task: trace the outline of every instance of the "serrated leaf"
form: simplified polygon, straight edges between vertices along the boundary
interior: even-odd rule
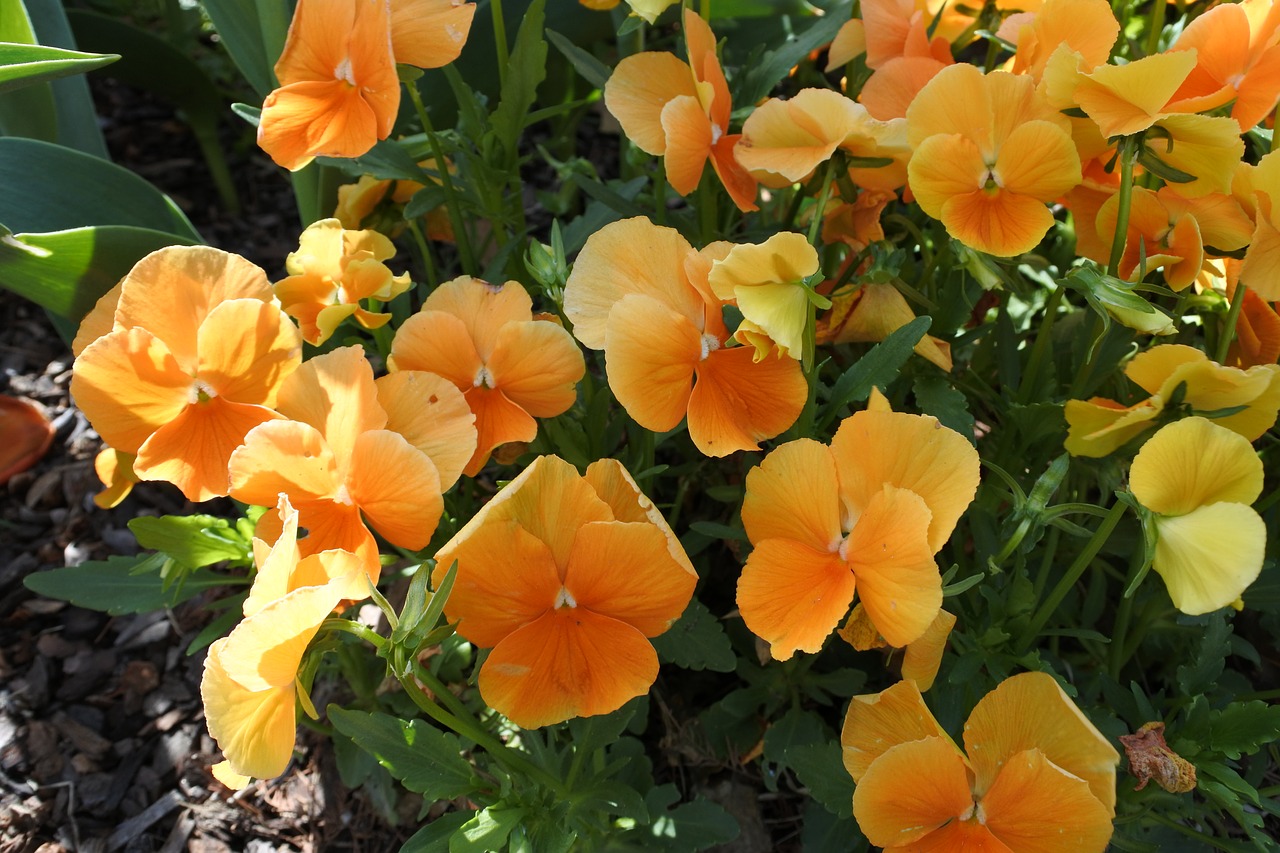
[[[547,76],[547,43],[543,35],[545,16],[545,0],[534,0],[525,13],[510,56],[498,106],[490,118],[491,125],[509,157],[515,158],[519,138],[528,113],[536,98],[536,89]]]
[[[790,750],[788,758],[789,765],[798,778],[809,790],[812,797],[832,814],[846,818],[852,816],[852,801],[854,786],[852,778],[844,767],[840,742],[833,740],[822,743],[795,746]]]
[[[326,712],[334,727],[369,752],[408,789],[421,794],[429,800],[450,799],[475,791],[472,768],[462,754],[461,742],[456,736],[441,731],[421,720],[405,721],[386,714],[347,710],[331,704]]]
[[[706,670],[721,672],[732,672],[737,664],[731,643],[720,622],[700,600],[693,597],[681,618],[664,633],[652,639],[661,660],[688,669],[697,671]]]
[[[229,537],[237,535],[229,522],[224,519],[206,515],[186,516],[140,517],[129,520],[128,525],[141,547],[163,552],[189,568],[198,568],[224,561],[246,561],[252,557],[247,543],[238,542]]]
[[[1227,757],[1233,759],[1252,754],[1265,745],[1280,740],[1280,706],[1274,706],[1260,700],[1234,704],[1210,714],[1209,729],[1209,747]]]
[[[76,566],[52,569],[28,575],[22,580],[25,586],[40,595],[69,602],[78,606],[115,615],[155,611],[174,606],[193,597],[203,590],[227,585],[227,578],[202,569],[187,573],[180,583],[168,582],[159,571],[164,562],[163,555],[147,555],[136,557],[113,556],[104,561],[89,561]]]
[[[952,386],[945,377],[937,375],[919,377],[913,384],[913,391],[918,405],[922,412],[934,416],[945,426],[957,432],[973,444],[975,420],[968,407],[968,401],[964,394]]]
[[[0,94],[16,90],[25,86],[86,72],[105,66],[119,59],[119,54],[95,54],[38,45],[18,44],[0,42]]]
[[[867,399],[873,387],[886,385],[894,379],[930,326],[931,318],[926,315],[919,317],[891,333],[885,340],[877,344],[853,365],[838,379],[829,392],[820,423],[821,428],[830,425],[841,413],[846,405]]]
[[[782,767],[791,767],[791,754],[799,747],[829,741],[829,733],[821,718],[815,712],[794,708],[789,710],[776,722],[770,726],[765,735],[763,745],[763,754],[765,759]]]
[[[486,853],[503,849],[507,838],[525,815],[525,808],[507,808],[489,807],[476,814],[456,831],[449,842],[448,853]]]
[[[1178,684],[1186,696],[1196,696],[1209,690],[1222,672],[1229,649],[1228,638],[1232,630],[1223,616],[1219,614],[1209,618],[1196,655],[1193,661],[1178,667],[1176,675]]]

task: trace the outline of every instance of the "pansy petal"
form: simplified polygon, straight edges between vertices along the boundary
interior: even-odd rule
[[[459,620],[458,633],[480,647],[491,648],[514,631],[551,609],[562,587],[558,569],[549,547],[514,520],[495,519],[476,528],[468,536],[457,538],[436,554],[435,582],[439,582],[451,565],[457,560],[457,573],[454,587],[446,603],[445,611],[450,621]]]
[[[495,387],[500,388],[506,397],[536,418],[554,417],[566,411],[576,400],[576,386],[585,373],[585,364],[581,351],[571,335],[556,323],[545,321],[508,322],[500,330],[487,367]]]
[[[769,539],[790,539],[820,551],[832,551],[841,540],[839,492],[835,463],[827,447],[811,439],[798,439],[779,446],[770,452],[759,465],[747,474],[746,492],[741,511],[742,522],[751,542],[756,543]]]
[[[667,542],[668,551],[673,559],[688,573],[697,576],[682,545],[657,507],[642,493],[632,477],[617,459],[606,458],[590,463],[583,478],[610,508],[616,520],[630,522],[647,522],[662,532]]]
[[[292,682],[284,687],[253,691],[247,689],[228,676],[222,665],[221,650],[226,641],[221,639],[212,646],[206,661],[201,688],[207,727],[226,757],[224,764],[231,773],[227,778],[235,784],[249,777],[274,778],[284,772],[292,756],[296,737],[295,704],[296,693]]]
[[[791,358],[768,358],[755,363],[753,347],[733,347],[712,352],[698,365],[696,382],[689,398],[688,415],[690,437],[701,452],[709,456],[724,456],[737,450],[756,450],[760,441],[775,437],[790,427],[799,416],[807,396],[807,385],[797,361]]]
[[[380,118],[357,89],[338,79],[300,81],[275,90],[269,94],[263,105],[258,132],[258,144],[281,168],[296,171],[306,166],[317,156],[342,157],[357,157],[368,152],[378,142]]]
[[[1101,398],[1087,400],[1067,400],[1064,413],[1069,429],[1063,448],[1072,455],[1094,458],[1106,456],[1151,427],[1153,419],[1163,410],[1160,401],[1147,401],[1129,408]]]
[[[956,622],[956,617],[944,610],[939,610],[938,615],[920,637],[906,646],[902,664],[902,675],[904,679],[914,680],[922,691],[928,691],[933,684],[939,670],[943,653],[949,637]]]
[[[664,158],[667,180],[678,194],[686,196],[697,188],[712,147],[715,141],[712,126],[697,98],[691,95],[682,95],[667,101],[661,112],[661,122],[667,142]]]
[[[1112,809],[1098,799],[1088,784],[1049,760],[1041,750],[1032,748],[1010,757],[994,783],[981,800],[986,828],[1012,850],[1028,853],[1056,853],[1067,850],[1101,853],[1107,846],[1112,834]]]
[[[335,493],[338,486],[337,464],[322,435],[312,426],[292,421],[274,421],[255,428],[245,436],[243,445],[233,452],[229,461],[230,493],[237,500],[261,506],[275,506],[280,493],[288,494],[295,506],[302,500],[326,498]]]
[[[1225,607],[1240,598],[1246,588],[1257,579],[1262,567],[1266,540],[1266,527],[1260,516],[1250,507],[1237,503],[1214,503],[1178,517],[1156,519],[1158,537],[1152,567],[1163,578],[1175,607],[1190,615],[1200,615]]]
[[[851,701],[841,732],[843,763],[855,782],[860,782],[871,765],[886,751],[897,745],[927,738],[940,738],[947,741],[955,754],[960,754],[926,706],[918,686],[914,681],[904,680],[876,694],[855,695]]]
[[[1047,121],[1029,121],[1015,128],[1001,146],[993,172],[999,185],[1009,192],[1031,197],[1041,202],[1052,202],[1082,181],[1080,159],[1070,134],[1058,125]]]
[[[928,737],[922,740],[898,744],[885,751],[863,774],[854,792],[854,815],[862,831],[873,845],[898,848],[919,840],[940,827],[966,814],[973,806],[964,759],[950,742],[940,737]]]
[[[484,466],[494,449],[509,442],[531,442],[537,435],[537,422],[521,407],[509,399],[501,390],[483,387],[475,387],[465,392],[464,396],[475,417],[477,440],[475,451],[462,472],[467,476],[475,477]]]
[[[582,608],[565,607],[551,612],[512,633],[494,648],[480,670],[479,687],[485,702],[523,728],[536,728],[579,716],[591,716],[614,712],[629,700],[648,691],[658,673],[658,658],[650,642],[633,626]]]
[[[666,153],[667,144],[661,118],[663,108],[667,102],[681,95],[694,96],[696,92],[690,67],[668,52],[642,52],[622,59],[607,82],[604,91],[605,104],[610,113],[619,121],[627,137],[646,153],[660,156]]]
[[[298,514],[289,501],[287,495],[281,493],[275,510],[268,509],[268,513],[274,512],[280,523],[281,531],[270,546],[261,539],[255,538],[253,542],[257,569],[249,594],[242,607],[245,616],[251,616],[270,603],[281,598],[294,588],[308,584],[291,584],[292,576],[301,557],[297,544],[298,528]]]
[[[375,382],[378,400],[388,417],[386,428],[401,434],[415,447],[430,457],[439,474],[441,491],[451,488],[476,450],[477,436],[474,416],[463,393],[446,379],[436,374],[415,370],[403,370],[378,378]]]
[[[1016,852],[993,835],[987,826],[975,820],[954,820],[915,842],[910,847],[911,853],[1014,853]]]
[[[737,604],[744,621],[751,631],[769,643],[772,656],[779,660],[788,660],[798,650],[810,653],[818,652],[828,636],[848,611],[854,595],[855,579],[845,562],[835,553],[817,549],[789,539],[769,539],[757,543],[743,568],[737,587]]]
[[[1222,501],[1250,505],[1261,493],[1263,482],[1263,464],[1247,439],[1204,418],[1190,417],[1165,426],[1146,442],[1135,458],[1130,471],[1130,489],[1143,506],[1162,515],[1179,516],[1203,506]]]
[[[848,563],[857,581],[859,597],[876,628],[890,645],[902,647],[919,639],[937,617],[942,600],[941,577],[927,538],[930,522],[930,512],[924,500],[913,492],[887,485],[882,491],[872,496],[849,535],[846,545]]]
[[[227,494],[229,486],[228,465],[233,452],[245,442],[247,434],[258,426],[281,418],[275,412],[262,406],[230,402],[218,396],[187,406],[170,421],[155,432],[139,449],[133,468],[140,479],[169,481],[175,485],[192,501],[202,501]]]
[[[350,496],[368,520],[370,526],[394,545],[411,550],[423,549],[430,541],[443,510],[438,472],[429,457],[398,433],[388,430],[373,430],[361,434],[357,439],[353,451],[348,477]]]
[[[278,411],[290,419],[310,425],[320,431],[340,466],[349,458],[357,438],[362,432],[384,428],[387,418],[378,402],[372,367],[360,346],[340,347],[309,359],[288,378],[278,394]]]
[[[1132,358],[1123,371],[1126,376],[1150,394],[1167,394],[1173,388],[1164,388],[1167,382],[1177,369],[1186,365],[1205,362],[1209,360],[1203,352],[1193,347],[1177,344],[1162,344],[1139,353]]]
[[[408,318],[396,332],[388,362],[392,370],[411,370],[429,372],[445,377],[461,390],[474,387],[483,364],[465,322],[455,315],[441,311],[424,310]]]
[[[928,539],[930,548],[936,553],[950,536],[957,522],[976,494],[979,476],[979,457],[972,444],[957,432],[941,425],[935,418],[904,413],[863,411],[856,413],[842,423],[831,443],[843,496],[855,514],[863,512],[874,495],[886,484],[909,490],[922,497],[931,514]]]
[[[302,336],[280,309],[269,303],[254,299],[236,299],[221,303],[213,308],[200,328],[197,346],[199,379],[219,395],[235,402],[274,406],[280,385],[301,363]]]
[[[1054,222],[1053,216],[1044,203],[1032,197],[1005,191],[988,192],[981,190],[950,198],[944,204],[939,218],[952,236],[969,247],[1000,257],[1011,257],[1031,251],[1038,245]]]
[[[114,318],[123,287],[123,279],[109,291],[97,300],[94,306],[81,321],[71,345],[73,355],[79,356],[86,346],[114,330]]]
[[[165,345],[149,331],[141,328],[129,328],[110,333],[91,343],[76,360],[70,390],[76,403],[105,442],[120,451],[133,454],[158,429],[178,415],[194,396],[192,377],[186,373]]]
[[[981,797],[992,788],[1008,763],[1025,750],[1038,749],[1049,761],[1088,783],[1093,796],[1110,815],[1115,805],[1115,769],[1120,756],[1107,740],[1062,690],[1054,678],[1046,673],[1028,672],[1010,677],[981,699],[969,717],[964,730],[965,748],[975,773],[974,792]]]
[[[510,323],[531,321],[532,305],[530,296],[518,282],[494,284],[468,276],[462,276],[440,285],[424,302],[423,311],[439,311],[456,317],[464,323],[481,361],[488,361],[496,346],[501,329]],[[438,348],[439,342],[431,342]]]
[[[694,375],[704,344],[702,336],[690,321],[656,299],[644,295],[630,294],[623,297],[610,313],[605,335],[606,369],[610,387],[617,399],[637,423],[650,431],[661,432],[675,428],[685,416],[689,403]]]
[[[455,0],[391,0],[390,28],[394,61],[426,69],[443,67],[457,59],[465,45],[476,9],[476,4],[459,2]]]

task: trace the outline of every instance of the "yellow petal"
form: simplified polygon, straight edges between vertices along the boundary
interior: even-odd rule
[[[1176,51],[1147,57],[1122,65],[1104,65],[1096,68],[1078,83],[1074,95],[1081,109],[1097,123],[1104,137],[1125,136],[1150,128],[1176,90],[1196,66],[1195,51]]]
[[[904,679],[914,680],[922,692],[930,689],[937,675],[949,636],[956,622],[956,617],[944,610],[939,610],[938,615],[920,637],[906,646],[902,666],[902,675]]]
[[[723,300],[735,299],[744,317],[760,328],[781,346],[797,355],[803,352],[805,323],[808,311],[808,299],[800,283],[819,270],[819,257],[804,235],[793,232],[782,232],[771,237],[762,244],[743,244],[734,247],[725,258],[713,263],[708,280],[713,292]]]
[[[1262,493],[1263,465],[1247,439],[1204,418],[1190,417],[1165,426],[1146,442],[1135,458],[1130,473],[1130,489],[1143,506],[1161,515],[1180,516],[1206,505],[1223,501],[1249,505]]]
[[[1158,518],[1156,524],[1158,537],[1152,568],[1162,576],[1175,607],[1190,615],[1204,614],[1232,604],[1261,573],[1266,541],[1266,526],[1257,512],[1244,504],[1223,502],[1201,507],[1179,517]]]

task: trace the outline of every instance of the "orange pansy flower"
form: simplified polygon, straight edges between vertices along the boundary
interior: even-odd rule
[[[1061,79],[1052,80],[1051,85],[1061,86],[1063,97],[1069,89],[1070,97],[1096,123],[1105,138],[1133,135],[1147,129],[1169,114],[1169,103],[1175,92],[1195,67],[1196,55],[1194,51],[1180,51],[1149,56],[1123,65],[1102,65],[1083,75],[1075,69],[1058,68],[1048,75],[1051,79],[1057,72],[1062,71]]]
[[[649,689],[658,672],[658,658],[648,638],[661,634],[682,614],[698,580],[677,538],[619,463],[611,458],[592,463],[584,477],[558,456],[539,457],[489,503],[435,555],[437,580],[456,561],[457,579],[444,610],[450,621],[457,621],[457,632],[479,647],[493,648],[479,672],[479,689],[486,702],[521,727],[534,728],[577,717],[610,713]]]
[[[1238,278],[1266,301],[1280,301],[1280,152],[1272,152],[1261,158],[1255,168],[1237,175],[1241,184],[1251,184],[1253,198],[1256,202],[1256,223]]]
[[[946,64],[952,63],[950,40],[962,32],[969,18],[949,10],[950,5],[932,0],[864,0],[860,8],[865,29],[866,61],[869,68],[879,69],[892,59],[903,57],[929,57]],[[937,31],[931,37],[928,30],[941,12]]]
[[[1152,428],[1167,404],[1178,393],[1186,408],[1203,414],[1244,405],[1244,410],[1224,417],[1214,418],[1214,423],[1238,433],[1251,441],[1256,440],[1275,423],[1280,406],[1280,364],[1259,365],[1243,370],[1223,366],[1209,360],[1202,351],[1184,345],[1159,345],[1136,355],[1125,368],[1125,375],[1152,396],[1130,406],[1102,398],[1067,401],[1064,413],[1070,429],[1063,447],[1074,456],[1099,457],[1110,454],[1131,439]]]
[[[728,254],[731,246],[723,242],[697,253],[675,229],[657,226],[642,216],[607,225],[588,239],[565,286],[564,309],[576,336],[587,348],[605,351],[608,381],[617,399],[639,425],[656,432],[672,430],[687,416],[690,437],[701,452],[712,457],[758,448],[759,441],[776,436],[788,428],[799,415],[808,392],[798,361],[789,357],[767,357],[757,361],[755,346],[727,346],[731,337],[722,317],[722,304],[707,281],[714,263]]]
[[[1052,56],[1060,51],[1073,51],[1079,55],[1078,68],[1087,71],[1107,62],[1121,28],[1106,0],[1046,0],[1038,11],[1017,13],[1006,18],[997,33],[999,37],[1016,45],[1017,49],[1010,71],[1017,74],[1027,74],[1039,83]]]
[[[359,558],[347,552],[329,551],[301,560],[297,543],[298,515],[282,496],[275,516],[280,532],[272,546],[255,537],[254,546],[258,572],[244,607],[245,619],[227,636],[211,644],[200,686],[208,729],[226,758],[212,768],[213,775],[229,787],[242,790],[252,778],[272,778],[284,772],[293,753],[296,730],[297,675],[307,647],[323,622],[344,599],[361,599],[367,596],[367,581]]]
[[[1183,111],[1203,112],[1233,101],[1231,115],[1243,129],[1251,129],[1273,111],[1280,96],[1280,48],[1276,32],[1280,24],[1280,10],[1269,0],[1244,0],[1239,3],[1223,4],[1210,9],[1189,23],[1170,50],[1175,51],[1192,50],[1196,55],[1195,67],[1172,96],[1175,107]]]
[[[735,204],[743,211],[755,210],[755,183],[734,157],[734,147],[741,135],[728,133],[731,105],[726,79],[716,54],[714,33],[695,11],[684,9],[684,31],[689,60],[687,65],[670,53],[644,52],[621,59],[606,85],[604,94],[606,107],[617,118],[627,136],[644,152],[665,157],[668,182],[681,196],[690,194],[698,185],[708,158]]]
[[[1081,182],[1081,165],[1066,118],[1043,102],[1031,78],[996,72],[985,75],[973,65],[961,64],[941,70],[916,97],[907,113],[908,136],[914,150],[908,169],[910,187],[924,212],[941,221],[952,236],[969,247],[998,256],[1013,256],[1032,250],[1055,221],[1046,205]]]
[[[856,590],[875,629],[894,647],[918,641],[938,615],[942,598],[940,575],[934,557],[977,492],[979,466],[977,453],[969,442],[931,417],[871,410],[859,412],[842,422],[829,447],[807,438],[780,445],[748,474],[741,520],[754,547],[738,582],[737,603],[746,626],[769,643],[774,658],[788,660],[796,650],[815,653],[849,610]]]
[[[353,184],[344,184],[337,189],[338,200],[333,215],[341,224],[344,229],[355,230],[365,227],[380,231],[395,239],[404,229],[403,208],[417,192],[425,188],[424,184],[410,180],[380,180],[370,175],[363,175]],[[433,240],[455,242],[446,206],[442,205],[423,215],[426,236]],[[425,169],[435,172],[434,159],[429,159],[417,164]],[[450,162],[448,166],[451,175],[456,169]],[[439,184],[439,178],[431,177],[431,183]]]
[[[845,765],[855,781],[854,816],[870,842],[887,850],[1080,851],[1102,853],[1111,837],[1115,798],[1115,770],[1120,755],[1047,673],[1025,673],[1007,678],[976,705],[964,728],[965,752],[961,752],[929,712],[914,681],[905,680],[880,693],[853,697],[841,735]]]
[[[462,391],[475,419],[478,440],[463,473],[473,477],[481,470],[495,448],[508,442],[531,442],[537,435],[536,418],[554,417],[568,410],[576,399],[576,385],[586,372],[583,358],[571,335],[555,322],[533,319],[531,298],[517,281],[497,286],[465,275],[442,285],[427,298],[420,312],[407,320],[396,333],[388,362],[391,370],[424,370],[446,378]]]
[[[442,432],[454,440],[466,441],[470,418],[456,390],[442,378],[419,373],[420,389],[384,389],[385,380],[374,381],[372,369],[359,346],[336,349],[307,361],[280,390],[279,411],[291,420],[276,421],[252,430],[230,459],[231,496],[248,503],[272,506],[280,492],[289,495],[310,535],[302,543],[304,555],[336,548],[360,554],[375,584],[379,573],[378,548],[364,520],[394,545],[414,550],[427,546],[443,509],[441,492],[457,478],[460,456],[469,446],[432,456],[426,437]]]
[[[314,222],[301,234],[299,250],[288,255],[285,266],[290,275],[273,286],[285,312],[298,320],[305,340],[314,345],[320,345],[329,339],[344,319],[353,317],[366,329],[379,328],[390,320],[390,314],[372,312],[362,307],[361,300],[389,301],[409,288],[411,282],[407,273],[395,276],[383,262],[396,255],[396,249],[389,239],[376,231],[353,231],[344,229],[336,218]]]
[[[79,406],[106,443],[120,453],[134,455],[133,469],[140,479],[172,481],[190,500],[200,501],[227,494],[227,461],[250,429],[280,416],[273,411],[279,386],[301,362],[301,338],[296,328],[277,306],[263,270],[242,258],[204,246],[164,248],[142,259],[122,281],[112,315],[112,330],[84,346],[75,363],[71,390]],[[111,293],[90,314],[92,330],[80,342],[103,329],[103,317],[111,303]]]
[[[426,69],[442,67],[456,60],[465,46],[476,9],[476,4],[457,0],[390,0],[390,23],[392,47],[395,62]]]

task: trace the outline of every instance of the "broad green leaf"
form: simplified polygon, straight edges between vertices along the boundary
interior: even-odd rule
[[[189,568],[198,568],[224,561],[244,562],[252,559],[249,544],[241,539],[227,520],[207,515],[140,517],[128,521],[128,526],[141,546],[150,550],[161,551]]]
[[[609,714],[575,718],[569,721],[569,729],[574,750],[589,753],[611,745],[618,740],[640,708],[644,705],[644,697],[639,697],[628,702],[621,708]]]
[[[972,444],[974,440],[975,419],[969,410],[967,398],[942,375],[929,375],[918,378],[913,385],[913,390],[919,409],[926,414],[933,415],[945,426],[957,432]]]
[[[351,738],[361,747],[375,756],[407,789],[421,794],[429,800],[450,799],[475,791],[472,767],[462,755],[462,745],[457,737],[439,730],[422,720],[404,721],[386,714],[346,710],[331,704],[327,710],[328,717],[336,729]]]
[[[821,743],[798,745],[788,751],[788,764],[813,798],[831,813],[841,817],[851,817],[854,783],[843,763],[841,745],[834,739]]]
[[[200,236],[174,202],[138,175],[104,160],[61,146],[29,139],[1,138],[0,143],[0,186],[6,189],[0,196],[0,223],[14,232],[50,232],[89,226],[131,226],[178,235],[174,242],[200,242]]]
[[[833,13],[812,19],[813,23],[797,35],[764,55],[763,59],[748,69],[741,84],[733,94],[733,102],[739,106],[755,104],[767,97],[776,85],[811,52],[824,45],[830,43],[843,23],[849,20],[848,16]]]
[[[656,816],[648,828],[655,843],[668,850],[677,851],[695,851],[730,842],[740,834],[740,828],[736,820],[720,806],[706,799],[682,804],[669,812]]]
[[[128,226],[96,226],[46,233],[12,234],[0,224],[0,285],[40,305],[55,315],[77,323],[93,306],[139,259],[157,249],[176,244],[189,244],[193,241],[169,233]]]
[[[77,566],[58,568],[29,575],[23,580],[25,586],[40,595],[69,602],[78,606],[115,615],[154,611],[173,606],[193,597],[203,590],[227,585],[228,578],[203,569],[190,572],[178,583],[169,583],[159,570],[165,561],[162,555],[146,555],[138,557],[113,556],[104,561],[89,561]]]
[[[400,849],[400,853],[448,853],[451,838],[466,824],[475,817],[476,811],[456,811],[447,813],[433,820],[408,839]]]
[[[426,184],[430,181],[430,177],[409,152],[405,144],[397,141],[380,140],[369,151],[359,157],[347,159],[329,158],[316,158],[319,163],[357,175],[367,174],[379,179],[406,179]]]
[[[1223,709],[1211,713],[1209,722],[1210,738],[1209,747],[1231,759],[1238,759],[1243,755],[1251,755],[1264,745],[1280,740],[1280,706],[1270,705],[1260,700],[1234,703]]]
[[[448,853],[486,853],[503,849],[507,838],[524,817],[526,811],[522,808],[506,808],[490,807],[479,812],[462,826],[449,841]]]
[[[16,44],[0,42],[0,93],[10,92],[26,86],[96,69],[112,63],[120,58],[118,54],[94,54],[37,45]]]
[[[681,618],[664,633],[652,640],[661,660],[691,670],[701,670],[708,669],[720,672],[731,672],[735,669],[736,659],[730,641],[719,621],[701,601],[694,597],[690,602]]]
[[[829,393],[819,425],[824,428],[840,417],[846,404],[867,400],[873,387],[886,385],[893,380],[912,353],[915,346],[928,330],[932,319],[923,315],[891,333],[885,340],[877,344],[846,371],[836,382]]]
[[[291,15],[291,4],[285,0],[203,0],[202,4],[232,59],[251,86],[263,98],[278,85],[273,68],[282,50]]]
[[[509,157],[515,158],[518,141],[528,113],[535,100],[537,88],[546,77],[547,67],[547,43],[543,34],[545,15],[545,0],[534,0],[525,14],[510,56],[499,104],[490,119],[492,127]]]
[[[789,710],[776,722],[770,726],[765,735],[763,745],[763,755],[765,759],[782,767],[790,767],[792,752],[800,746],[826,742],[830,740],[830,733],[820,717],[815,712],[794,708]]]
[[[602,90],[612,73],[610,68],[591,54],[554,30],[549,29],[545,32],[547,38],[569,61],[582,77],[594,86]]]
[[[57,108],[50,80],[0,95],[0,135],[34,138],[53,142],[57,141],[58,123]],[[36,45],[40,43],[23,1],[0,3],[0,41],[11,44]]]

